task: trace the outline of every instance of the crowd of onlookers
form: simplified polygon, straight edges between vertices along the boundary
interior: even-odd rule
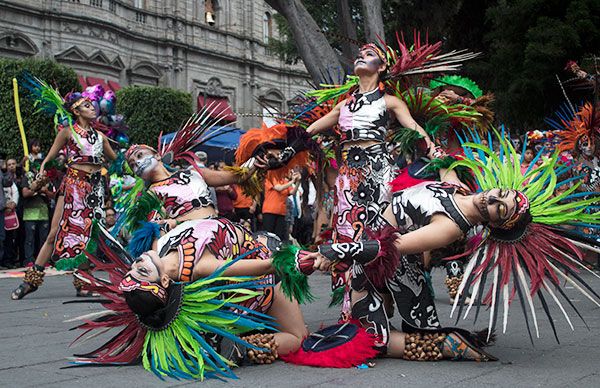
[[[239,222],[252,231],[263,230],[275,233],[284,241],[292,239],[301,244],[308,245],[315,241],[321,232],[331,226],[331,215],[333,207],[332,181],[316,185],[315,176],[310,176],[306,170],[297,170],[282,180],[266,179],[264,193],[254,199],[244,194],[240,186],[236,185],[209,188],[211,197],[220,216]],[[29,157],[17,158],[0,154],[0,178],[4,187],[0,192],[0,206],[3,210],[0,215],[0,270],[18,268],[32,265],[49,231],[55,204],[56,195],[64,174],[65,157],[62,153],[53,161],[44,166],[50,182],[41,186],[36,178],[44,157],[39,141],[33,139],[29,145]],[[106,201],[105,215],[105,224],[109,229],[114,226],[119,215],[112,207],[112,201]],[[226,165],[223,161],[208,164],[206,152],[199,151],[200,167],[222,170]],[[318,196],[320,206],[315,206]],[[317,187],[322,188],[321,192],[317,193]]]
[[[26,157],[18,158],[12,156],[0,155],[0,172],[3,189],[0,193],[0,206],[3,210],[0,216],[0,269],[15,268],[33,264],[36,256],[48,233],[57,189],[62,179],[60,169],[52,170],[54,174],[49,175],[50,180],[47,184],[39,185],[35,178],[44,157],[38,140],[32,140],[29,145],[30,154]],[[64,155],[55,162],[64,165]]]
[[[319,238],[319,235],[330,227],[333,208],[333,193],[334,177],[329,176],[329,180],[324,177],[323,182],[317,183],[315,175],[309,175],[308,170],[304,168],[293,171],[285,179],[267,178],[264,183],[264,191],[259,197],[253,198],[246,195],[240,186],[234,185],[211,188],[213,200],[220,216],[242,224],[247,228],[254,231],[259,230],[271,232],[277,235],[284,241],[295,240],[298,244],[309,245]],[[201,151],[196,153],[201,162],[201,166],[217,170],[223,170],[227,164],[223,161],[207,164],[207,154]],[[318,200],[319,206],[315,206]]]

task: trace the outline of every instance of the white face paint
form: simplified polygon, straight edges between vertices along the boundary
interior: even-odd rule
[[[150,172],[151,172],[157,167],[159,162],[154,155],[148,155],[143,158],[136,160],[133,169],[133,171],[136,175],[145,180],[149,177]]]

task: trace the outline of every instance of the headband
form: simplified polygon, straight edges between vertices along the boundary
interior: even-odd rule
[[[521,217],[529,211],[530,205],[528,198],[520,191],[516,191],[515,202],[516,200],[516,209],[513,215],[501,225],[500,224],[499,228],[504,229],[510,229],[514,228],[516,224],[520,221]]]
[[[156,297],[162,301],[160,302],[167,303],[167,293],[164,287],[158,283],[138,280],[130,274],[127,274],[123,279],[119,285],[119,289],[124,292],[132,292],[138,290],[149,292]]]
[[[382,62],[387,66],[388,64],[386,55],[384,51],[374,43],[369,43],[360,47],[359,51],[364,51],[362,50],[370,49],[374,51]]]
[[[139,149],[146,149],[158,154],[158,153],[154,148],[144,144],[134,144],[129,147],[125,153],[125,159],[129,159],[129,158],[133,153]]]

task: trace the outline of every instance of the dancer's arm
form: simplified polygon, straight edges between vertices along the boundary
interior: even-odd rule
[[[435,146],[428,135],[426,131],[415,121],[410,112],[406,104],[398,98],[394,96],[386,94],[385,99],[387,108],[393,112],[396,118],[401,125],[406,128],[412,129],[416,131],[423,136],[426,142],[428,150],[432,153]]]
[[[102,136],[103,146],[103,151],[106,158],[112,161],[116,159],[117,157],[116,153],[115,152],[110,145],[108,139],[105,135],[101,134],[99,135]]]
[[[463,233],[457,225],[449,218],[441,214],[435,214],[432,218],[430,224],[416,230],[403,235],[399,235],[394,242],[394,246],[399,254],[404,255],[421,253],[445,247],[449,245],[461,237]],[[310,259],[314,260],[313,268],[325,271],[329,270],[333,262],[318,252],[307,254],[304,259]],[[343,249],[343,251],[352,252],[352,249]],[[348,243],[351,244],[359,244],[357,243]]]
[[[449,245],[460,238],[463,234],[459,227],[449,218],[441,214],[437,214],[432,217],[430,224],[416,230],[400,236],[395,240],[394,244],[400,254],[415,254],[445,247]]]
[[[342,106],[345,102],[345,100],[339,103],[328,113],[313,123],[307,128],[307,132],[311,135],[315,135],[321,132],[334,126],[338,123],[340,112]]]
[[[52,146],[49,151],[46,157],[41,164],[39,174],[44,176],[45,168],[45,164],[49,161],[55,159],[59,152],[65,145],[71,135],[70,131],[66,128],[61,129],[56,136]]]
[[[275,273],[270,259],[263,260],[259,259],[243,259],[238,261],[225,270],[222,276],[261,276]],[[206,249],[203,253],[201,258],[194,267],[194,275],[195,275],[201,278],[209,276],[216,270],[225,265],[225,262],[216,258],[213,253]]]

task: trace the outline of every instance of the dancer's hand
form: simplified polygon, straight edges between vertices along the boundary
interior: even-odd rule
[[[255,161],[253,166],[254,168],[254,170],[261,169],[266,169],[268,165],[268,161],[265,155],[258,155],[255,157]]]
[[[451,103],[455,101],[460,97],[458,94],[451,90],[443,90],[443,91],[439,93],[436,97],[444,103]]]
[[[47,176],[47,172],[45,171],[45,167],[46,166],[42,165],[36,177],[36,179],[41,179]]]
[[[314,270],[319,270],[323,272],[329,272],[332,265],[332,261],[328,259],[319,252],[310,252],[302,258],[305,260],[309,260],[309,259],[314,261],[313,266]]]
[[[435,145],[433,142],[430,142],[428,146],[428,156],[430,159],[443,158],[447,156],[446,152],[440,147]]]

